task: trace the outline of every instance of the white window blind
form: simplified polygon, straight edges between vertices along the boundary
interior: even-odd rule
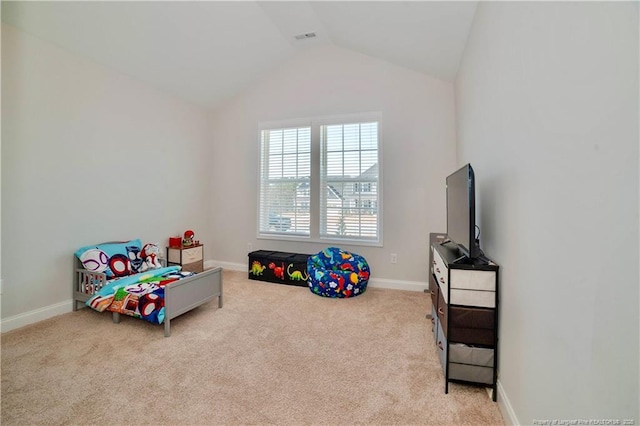
[[[320,179],[320,238],[368,241],[378,241],[380,236],[379,209],[379,151],[378,122],[322,125],[320,129],[321,146]]]
[[[259,229],[261,234],[310,236],[310,212],[309,207],[310,201],[311,145],[311,127],[296,127],[294,128],[270,129],[261,131],[261,157]]]

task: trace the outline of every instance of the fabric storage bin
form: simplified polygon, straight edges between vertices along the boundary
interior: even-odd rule
[[[494,363],[494,349],[477,347],[456,343],[450,343],[449,348],[449,361],[462,364],[478,365],[479,366],[492,367]]]
[[[473,365],[461,364],[450,362],[449,365],[449,380],[459,380],[468,382],[481,383],[490,385],[493,384],[493,368]]]
[[[454,343],[449,344],[449,379],[460,380],[479,383],[492,384],[493,380],[494,349],[477,347]]]
[[[437,336],[438,338],[437,332],[438,328],[437,327],[437,323],[439,323],[437,320],[436,311],[434,306],[432,304],[431,317],[431,324],[434,341],[435,342],[437,343]]]
[[[446,373],[447,347],[447,342],[443,332],[442,325],[440,321],[436,321],[437,325],[438,325],[437,330],[437,335],[436,344],[439,357],[442,366]]]
[[[432,273],[429,278],[429,289],[433,307],[434,306],[437,306],[438,302],[439,292],[439,288],[437,284],[433,275]]]
[[[449,330],[450,336],[447,336],[451,342],[455,342],[464,343],[470,345],[476,345],[493,346],[495,338],[495,310],[491,309],[451,306],[449,309]]]
[[[261,250],[257,250],[248,254],[249,259],[248,264],[248,278],[255,280],[306,287],[308,276],[306,271],[308,255],[306,254]]]

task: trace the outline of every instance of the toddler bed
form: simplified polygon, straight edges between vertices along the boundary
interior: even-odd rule
[[[140,239],[124,242],[113,242],[84,247],[76,251],[74,258],[73,311],[88,306],[100,312],[107,310],[112,312],[114,324],[120,322],[120,314],[137,317],[158,324],[164,324],[164,337],[170,337],[170,321],[176,317],[212,300],[217,297],[219,309],[223,307],[222,271],[220,267],[206,270],[200,273],[181,272],[179,266],[145,268],[140,257],[142,250]]]

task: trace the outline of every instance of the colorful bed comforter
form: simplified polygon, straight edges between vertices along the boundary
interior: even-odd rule
[[[171,266],[148,271],[111,280],[97,293],[87,301],[86,305],[100,312],[107,310],[143,319],[156,324],[162,324],[165,316],[164,299],[164,292],[166,284],[194,274],[189,272],[181,272],[179,266]]]

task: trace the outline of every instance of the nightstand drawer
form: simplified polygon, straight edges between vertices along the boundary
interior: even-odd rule
[[[203,262],[203,260],[201,260],[196,262],[184,264],[182,266],[182,271],[186,272],[190,272],[199,273],[204,271]]]
[[[203,246],[202,245],[193,247],[185,248],[167,248],[167,256],[168,262],[180,264],[191,263],[198,261],[203,260]]]
[[[188,248],[182,250],[182,263],[184,264],[196,262],[203,260],[203,246],[198,246],[196,247]]]

